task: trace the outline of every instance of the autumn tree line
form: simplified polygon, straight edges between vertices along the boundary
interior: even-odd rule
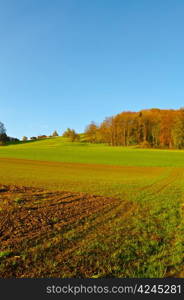
[[[136,112],[126,111],[111,117],[106,118],[101,124],[98,125],[92,121],[86,128],[84,134],[80,135],[74,129],[68,128],[63,132],[62,136],[67,138],[74,143],[79,141],[93,143],[105,143],[112,146],[135,146],[145,148],[169,148],[184,149],[184,108],[176,110],[170,109],[165,110],[154,108],[153,109],[143,110]],[[15,138],[8,137],[3,123],[0,121],[0,145],[6,144],[10,142],[18,142],[19,140]],[[56,130],[49,136],[43,135],[36,137],[31,137],[30,140],[34,140],[60,136]],[[28,138],[24,136],[22,139],[23,142],[27,142]]]
[[[144,148],[171,148],[184,149],[184,108],[177,110],[170,110],[154,109],[142,110],[138,112],[133,112],[129,111],[123,112],[112,117],[106,118],[99,126],[93,122],[87,126],[85,131],[86,141],[93,143],[106,143],[112,146],[126,146],[137,145]]]

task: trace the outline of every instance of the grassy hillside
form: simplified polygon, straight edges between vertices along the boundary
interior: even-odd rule
[[[101,277],[105,276],[116,277],[147,277],[184,276],[183,258],[184,248],[184,224],[183,220],[184,186],[184,151],[156,150],[146,150],[117,147],[113,148],[105,145],[93,145],[82,143],[71,143],[61,137],[51,139],[8,146],[0,148],[0,185],[0,214],[0,227],[3,233],[0,239],[1,248],[0,253],[0,272],[3,276],[28,277],[41,276],[50,277]]]
[[[108,196],[124,196],[128,188],[128,194],[136,190],[152,184],[170,175],[172,168],[168,167],[163,168],[164,165],[178,166],[180,159],[180,155],[184,157],[184,152],[151,150],[142,150],[129,148],[115,147],[111,147],[104,145],[80,143],[71,143],[66,139],[60,138],[47,139],[40,141],[23,143],[0,148],[0,161],[1,167],[0,169],[1,183],[12,184],[20,184],[28,186],[43,186],[52,189],[75,191],[84,192]],[[170,159],[172,155],[175,159]]]
[[[76,143],[69,142],[66,138],[59,137],[31,142],[23,143],[1,147],[0,148],[0,157],[20,158],[36,160],[55,161],[62,162],[81,163],[104,164],[122,166],[156,166],[167,167],[165,166],[174,167],[184,167],[184,151],[178,150],[158,150],[142,149],[119,147],[110,147],[106,145],[98,144]]]

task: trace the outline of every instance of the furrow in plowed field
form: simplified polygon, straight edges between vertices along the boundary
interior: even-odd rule
[[[85,194],[81,193],[57,192],[48,192],[41,189],[35,189],[23,187],[11,186],[5,186],[6,185],[0,187],[0,253],[5,253],[1,255],[0,260],[5,262],[6,267],[2,273],[1,269],[1,276],[11,276],[21,274],[21,270],[18,269],[15,273],[14,266],[10,272],[12,260],[18,262],[22,261],[22,257],[21,254],[31,248],[37,247],[49,239],[53,238],[57,235],[61,237],[68,230],[86,222],[87,219],[91,216],[95,219],[95,215],[104,213],[114,208],[118,205],[120,200],[109,197],[105,197]],[[61,247],[66,248],[66,243],[62,243],[59,238],[60,244],[60,248],[58,252],[62,252]],[[23,268],[22,273],[24,273]]]

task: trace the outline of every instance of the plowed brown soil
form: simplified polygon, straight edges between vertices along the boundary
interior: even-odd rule
[[[118,200],[110,197],[95,196],[82,193],[60,192],[52,192],[37,188],[35,188],[1,185],[0,188],[0,277],[36,277],[40,275],[35,273],[35,271],[31,264],[40,254],[41,258],[37,260],[42,264],[44,261],[44,250],[49,246],[44,244],[50,240],[52,248],[52,241],[56,246],[57,242],[59,247],[53,250],[53,256],[61,255],[64,250],[74,246],[74,241],[72,244],[61,239],[63,234],[72,229],[86,222],[90,216],[94,216],[99,213],[101,214],[106,211],[118,205]],[[42,276],[47,275],[47,270],[42,270]],[[51,240],[55,238],[54,242]]]

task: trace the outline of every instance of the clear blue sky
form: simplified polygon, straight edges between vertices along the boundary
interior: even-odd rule
[[[91,120],[101,122],[105,117],[127,110],[136,111],[145,108],[157,107],[162,108],[178,108],[184,105],[184,0],[45,0],[1,0],[0,5],[0,121],[4,122],[9,135],[18,137],[42,134],[49,134],[56,128],[60,134],[66,127],[71,127],[81,132]]]

